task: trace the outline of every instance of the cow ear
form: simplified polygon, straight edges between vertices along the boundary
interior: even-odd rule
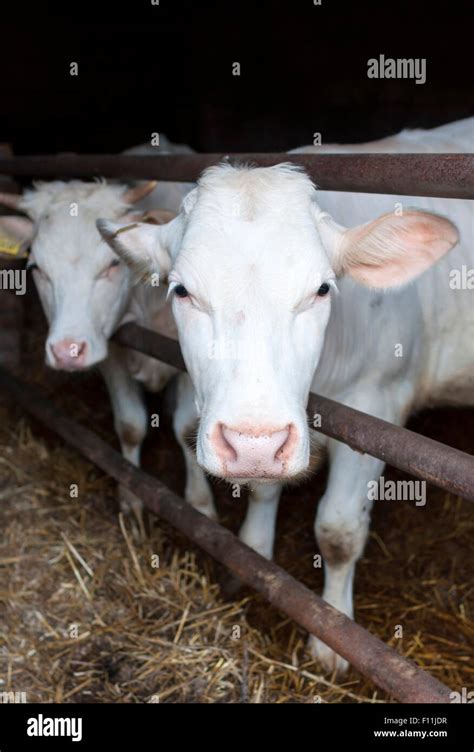
[[[34,223],[29,219],[25,217],[15,216],[0,216],[0,251],[15,255],[21,254],[30,246],[34,232]]]
[[[357,281],[367,286],[377,288],[387,288],[400,286],[409,282],[434,264],[458,242],[459,236],[456,227],[446,218],[420,210],[410,209],[399,215],[393,213],[385,214],[373,221],[350,229],[344,228],[333,221],[329,214],[320,212],[317,221],[321,236],[330,253],[333,267],[337,274],[348,274]]]
[[[119,255],[132,270],[136,278],[141,280],[149,278],[151,274],[158,273],[162,279],[168,275],[172,264],[170,251],[176,228],[171,227],[175,221],[160,225],[133,221],[122,221],[118,222],[105,219],[98,219],[96,223],[99,232],[112,249]]]

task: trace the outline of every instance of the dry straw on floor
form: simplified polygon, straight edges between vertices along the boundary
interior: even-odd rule
[[[352,670],[342,682],[323,675],[305,652],[305,632],[248,590],[225,602],[217,584],[222,574],[208,557],[159,520],[153,520],[148,540],[139,544],[132,538],[129,523],[118,516],[114,482],[61,443],[55,436],[5,401],[0,408],[0,610],[0,691],[25,691],[30,702],[305,702],[382,702],[390,698]],[[356,575],[356,612],[359,623],[454,689],[473,688],[474,511],[471,504],[429,486],[426,508],[405,502],[376,502],[371,536]],[[42,333],[37,326],[28,336],[22,377],[40,383],[63,409],[94,428],[116,446],[108,400],[98,373],[75,378],[49,372],[41,365]],[[284,493],[278,524],[276,561],[307,585],[321,591],[322,573],[312,565],[317,550],[312,529],[315,505],[324,487],[322,478],[315,478]],[[181,494],[183,489],[182,462],[166,418],[144,447],[144,466]],[[426,413],[414,427],[469,452],[474,450],[474,411]],[[234,500],[224,484],[215,487],[222,522],[236,531],[243,515],[245,500]],[[71,483],[78,486],[79,498],[70,498]],[[397,624],[403,627],[403,638],[395,637]],[[396,479],[402,475],[390,470],[385,476]]]

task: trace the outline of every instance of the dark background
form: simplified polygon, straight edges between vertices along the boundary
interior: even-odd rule
[[[433,2],[345,2],[326,0],[314,7],[313,0],[286,2],[187,2],[183,0],[161,0],[157,7],[148,0],[122,3],[104,1],[88,7],[71,2],[52,10],[48,4],[20,5],[22,16],[3,25],[1,46],[4,72],[0,96],[0,141],[12,142],[15,153],[52,153],[57,151],[112,152],[149,140],[155,130],[202,151],[277,151],[311,143],[315,130],[322,133],[323,141],[357,142],[381,137],[407,127],[430,127],[474,114],[472,39],[473,11],[469,2],[443,2],[438,9]],[[427,59],[427,83],[420,85],[413,80],[368,80],[367,59],[378,56]],[[69,76],[69,62],[79,62],[79,77]],[[232,76],[232,62],[241,63],[241,77]]]

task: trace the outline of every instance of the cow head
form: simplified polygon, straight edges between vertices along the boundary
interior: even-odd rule
[[[0,203],[24,211],[27,217],[0,217],[0,225],[10,236],[15,235],[18,240],[31,243],[31,251],[28,262],[49,324],[49,331],[45,347],[46,362],[52,368],[64,370],[81,370],[93,366],[106,358],[108,350],[108,339],[118,325],[128,306],[132,287],[130,270],[113,252],[97,231],[96,220],[100,215],[131,222],[135,215],[130,212],[130,206],[144,197],[155,187],[155,183],[142,184],[129,190],[123,185],[108,185],[103,182],[87,183],[81,181],[55,182],[37,183],[33,190],[28,190],[21,196],[0,194]],[[164,300],[167,291],[159,290]]]
[[[98,224],[103,236],[137,274],[172,267],[169,279],[174,311],[184,358],[195,388],[200,422],[197,439],[197,460],[209,473],[237,482],[252,479],[264,482],[297,477],[309,465],[309,433],[305,410],[312,379],[321,354],[338,275],[347,274],[366,286],[385,288],[403,284],[419,274],[456,243],[457,231],[449,221],[428,213],[407,210],[403,216],[385,215],[360,227],[346,230],[318,207],[315,188],[304,172],[289,165],[254,168],[223,165],[208,169],[184,201],[180,215],[164,227],[129,226],[101,220]]]

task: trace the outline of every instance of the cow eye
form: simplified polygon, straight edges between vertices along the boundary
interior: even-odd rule
[[[186,288],[182,284],[178,284],[174,289],[175,294],[179,297],[184,298],[188,296],[188,292]]]
[[[329,284],[325,283],[323,283],[318,290],[317,295],[320,296],[324,296],[328,294],[330,290],[330,288]]]

